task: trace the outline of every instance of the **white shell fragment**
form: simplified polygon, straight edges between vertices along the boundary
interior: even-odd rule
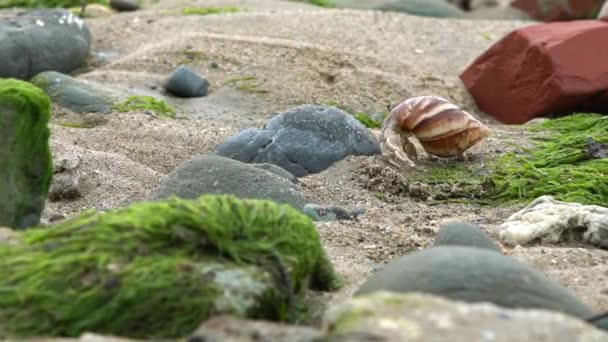
[[[585,228],[582,238],[583,241],[594,245],[600,245],[604,240],[608,240],[608,208],[595,205],[585,205],[578,203],[573,203],[557,201],[551,196],[541,196],[520,211],[512,215],[500,226],[499,237],[504,243],[511,245],[524,245],[536,240],[549,243],[554,243],[558,242],[563,232],[567,230]]]

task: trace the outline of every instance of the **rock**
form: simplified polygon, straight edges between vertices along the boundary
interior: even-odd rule
[[[140,6],[137,0],[110,0],[110,7],[118,11],[135,11],[140,9]]]
[[[97,18],[108,17],[117,13],[110,8],[101,4],[89,3],[86,7],[84,14],[84,17],[89,18]],[[71,7],[70,10],[74,15],[80,15],[82,10],[82,6],[77,6],[75,7]]]
[[[400,0],[386,3],[385,3],[375,7],[374,9],[385,11],[404,12],[412,15],[434,17],[456,17],[454,18],[462,17],[464,14],[459,8],[443,0]]]
[[[54,103],[62,107],[78,113],[111,113],[113,100],[109,92],[94,87],[90,84],[67,75],[52,71],[47,71],[39,74],[32,78],[30,82],[44,90],[50,96]]]
[[[288,180],[273,173],[236,160],[214,155],[201,155],[184,162],[169,174],[154,191],[152,197],[157,200],[175,195],[182,198],[193,199],[205,194],[230,194],[243,198],[267,199],[280,203],[289,204],[300,211],[310,201],[304,196],[299,188]]]
[[[365,213],[366,210],[363,208],[357,208],[353,210],[346,210],[342,208],[334,206],[325,206],[314,204],[308,203],[303,208],[303,212],[316,221],[327,221],[325,222],[340,220],[351,220]]]
[[[597,15],[597,19],[604,20],[608,20],[608,1],[605,1]]]
[[[35,10],[7,11],[8,18],[4,17],[0,24],[0,73],[0,77],[27,80],[41,72],[50,70],[67,73],[72,71],[84,64],[89,54],[91,35],[84,21],[74,15],[70,11],[62,9],[37,9]]]
[[[467,303],[419,293],[403,294],[381,292],[371,295],[357,297],[329,309],[323,324],[323,330],[327,335],[323,341],[331,342],[344,341],[368,341],[407,342],[411,341],[440,342],[446,341],[455,342],[486,341],[505,342],[535,341],[574,342],[608,341],[608,334],[582,321],[560,313],[540,310],[523,310],[507,309],[488,303]]]
[[[294,175],[282,168],[276,165],[267,163],[262,163],[258,164],[251,164],[251,166],[271,172],[277,175],[289,180],[293,183],[298,183],[298,178],[294,176]]]
[[[219,342],[228,341],[251,342],[267,341],[278,342],[316,342],[321,336],[321,331],[309,327],[285,325],[266,321],[259,321],[239,319],[232,316],[218,316],[210,319],[203,323],[194,333],[190,335],[186,342]]]
[[[533,25],[514,30],[496,43],[474,61],[460,76],[464,84],[473,97],[480,110],[507,124],[520,124],[536,117],[551,115],[569,114],[577,111],[607,113],[608,93],[608,74],[602,71],[608,69],[608,60],[596,52],[596,46],[603,44],[603,39],[608,33],[608,23],[596,20],[562,22]],[[579,56],[586,56],[585,63],[580,63]]]
[[[582,241],[599,247],[604,241],[608,241],[608,208],[595,205],[583,205],[579,203],[561,202],[550,196],[541,196],[520,211],[510,216],[500,227],[499,238],[504,242],[510,245],[525,245],[538,240],[544,243],[558,243],[565,232],[575,232],[582,237]]]
[[[75,199],[80,197],[81,195],[79,183],[80,179],[80,175],[76,172],[68,172],[64,173],[60,173],[54,175],[52,184],[48,196],[50,201],[59,201]]]
[[[371,155],[380,154],[380,148],[377,140],[373,134],[352,116],[336,108],[319,105],[303,105],[284,112],[269,120],[264,129],[251,128],[240,132],[222,143],[215,149],[214,154],[249,163],[267,163],[276,164],[296,176],[300,177],[321,172],[335,163],[350,155]]]
[[[50,100],[42,91],[26,82],[14,79],[0,79],[0,160],[2,164],[0,168],[0,226],[6,226],[14,228],[25,228],[39,223],[52,179],[52,159],[49,144],[50,131],[47,126],[50,118]]]
[[[526,12],[534,19],[547,22],[552,21],[565,21],[587,19],[591,19],[596,18],[598,11],[605,0],[567,0],[563,1],[547,0],[513,0],[510,5]]]
[[[207,80],[196,73],[186,66],[179,66],[166,83],[165,88],[167,91],[178,97],[186,98],[201,97],[206,96],[208,91],[209,83]]]
[[[435,238],[434,246],[465,246],[482,248],[494,251],[501,252],[501,250],[487,234],[478,227],[474,225],[460,222],[451,222],[441,226]]]
[[[41,336],[77,336],[87,331],[130,338],[162,340],[180,338],[192,333],[200,323],[214,316],[227,315],[244,318],[286,321],[303,303],[308,289],[319,291],[333,291],[340,287],[341,282],[324,250],[315,226],[311,220],[291,207],[261,200],[242,200],[232,196],[209,195],[193,200],[172,198],[165,201],[137,203],[127,207],[104,212],[89,211],[53,226],[19,232],[18,237],[28,242],[2,247],[0,287],[3,291],[0,312],[2,335],[18,337]],[[62,315],[49,315],[48,307]],[[91,314],[83,318],[83,310]]]
[[[594,313],[569,290],[536,270],[514,259],[492,250],[460,246],[436,246],[427,249],[413,252],[390,262],[365,282],[357,292],[358,296],[380,291],[407,292],[421,292],[445,297],[450,299],[471,302],[488,302],[508,308],[531,308],[557,311],[583,318],[589,317]]]

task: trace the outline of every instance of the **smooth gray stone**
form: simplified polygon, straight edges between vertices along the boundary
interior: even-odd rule
[[[269,163],[277,165],[298,177],[321,172],[349,155],[369,155],[380,154],[380,148],[377,140],[371,132],[352,116],[336,108],[319,105],[304,105],[290,109],[272,118],[263,129],[251,128],[238,133],[216,147],[214,154],[249,163]]]
[[[411,253],[392,261],[365,282],[355,295],[361,295],[381,290],[400,292],[422,292],[446,297],[453,300],[460,300],[468,302],[489,302],[508,308],[535,308],[559,311],[581,318],[592,317],[593,311],[583,303],[569,290],[555,281],[548,278],[538,271],[514,259],[486,249],[457,246],[438,246]]]
[[[89,53],[91,36],[85,22],[65,9],[37,9],[33,10],[15,10],[0,11],[0,15],[4,16],[0,22],[0,73],[0,77],[27,80],[41,72],[51,70],[66,73],[73,71],[84,64]]]
[[[205,79],[186,66],[180,66],[175,70],[173,74],[166,83],[165,88],[168,92],[178,97],[185,98],[201,97],[206,96],[208,92],[209,82]]]
[[[166,177],[154,191],[152,197],[154,199],[163,199],[173,195],[187,199],[193,199],[205,194],[231,194],[241,198],[267,199],[280,203],[288,204],[301,211],[305,204],[310,202],[296,185],[284,178],[267,171],[248,164],[224,157],[212,155],[200,155],[182,163]]]
[[[487,234],[478,227],[471,224],[460,222],[451,222],[441,226],[435,238],[434,246],[456,245],[483,248],[494,251],[501,252],[501,250]]]
[[[111,94],[101,89],[97,89],[89,84],[67,75],[52,71],[47,71],[39,74],[32,78],[30,82],[44,90],[54,103],[62,107],[78,113],[108,113],[112,111],[113,98]]]
[[[465,16],[465,12],[459,8],[443,0],[399,0],[375,6],[374,9],[385,11],[404,12],[412,15],[443,18],[461,18]]]
[[[140,6],[138,2],[134,0],[110,0],[110,4],[109,2],[110,7],[118,11],[133,11],[137,10],[141,7]]]

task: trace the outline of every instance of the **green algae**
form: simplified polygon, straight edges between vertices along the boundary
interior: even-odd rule
[[[150,96],[144,96],[134,95],[126,98],[123,102],[113,105],[113,109],[114,109],[120,112],[128,112],[134,110],[148,110],[153,112],[157,114],[162,117],[174,118],[176,116],[174,108],[169,105],[164,101],[160,100]]]
[[[225,81],[223,85],[235,85],[238,90],[251,93],[255,93],[264,94],[269,93],[269,91],[262,88],[260,84],[256,82],[257,77],[249,75],[245,76],[231,78]]]
[[[0,226],[6,226],[18,228],[24,228],[38,223],[52,179],[52,160],[49,142],[50,132],[48,128],[48,123],[50,118],[51,102],[47,95],[40,89],[27,82],[15,79],[0,79],[0,161],[2,165],[0,169]]]
[[[188,7],[182,9],[182,15],[212,15],[228,13],[236,13],[242,10],[237,7],[232,6],[220,7],[216,7],[211,6],[207,7]]]
[[[597,143],[608,143],[608,119],[602,115],[590,113],[577,113],[559,118],[546,120],[529,126],[528,130],[536,135],[531,140],[533,147],[495,157],[489,157],[483,165],[473,163],[469,164],[437,162],[409,172],[407,179],[408,184],[419,182],[430,185],[436,198],[430,204],[450,202],[489,204],[528,202],[543,195],[553,195],[557,200],[608,206],[608,159],[594,159],[586,154],[587,141],[590,137]]]
[[[292,298],[297,300],[307,287],[322,291],[335,290],[341,283],[325,253],[313,222],[291,207],[264,200],[245,200],[226,195],[207,195],[194,200],[171,198],[165,201],[134,204],[129,207],[98,213],[90,211],[52,227],[19,232],[17,244],[0,246],[0,336],[77,336],[86,331],[137,338],[170,338],[186,336],[212,314],[231,314],[242,317],[286,321]],[[288,289],[284,289],[287,283],[274,275],[281,269],[288,275]]]
[[[327,101],[325,105],[337,108],[351,115],[367,128],[380,128],[384,119],[389,115],[389,111],[385,111],[380,114],[381,119],[378,121],[374,120],[369,114],[358,112],[349,107],[342,104],[336,101]]]

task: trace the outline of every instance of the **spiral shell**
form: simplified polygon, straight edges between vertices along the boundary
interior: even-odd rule
[[[465,151],[490,135],[490,129],[484,125],[467,112],[445,99],[437,96],[418,96],[406,100],[394,108],[383,124],[381,135],[381,141],[388,141],[396,134],[406,141],[404,145],[408,144],[407,139],[413,134],[427,153],[440,157],[451,157],[461,155]]]

